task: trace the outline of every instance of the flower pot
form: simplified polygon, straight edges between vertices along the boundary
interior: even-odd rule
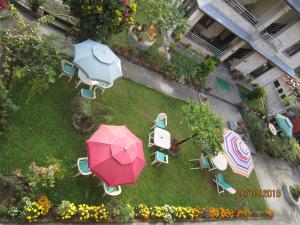
[[[288,203],[292,206],[296,208],[300,209],[300,202],[299,200],[297,201],[294,199],[290,191],[290,189],[291,185],[289,184],[284,184],[282,188],[282,191],[285,198]]]
[[[130,26],[128,30],[128,38],[131,43],[137,48],[142,51],[145,51],[154,44],[156,40],[152,41],[143,41],[143,40],[138,38],[136,34],[134,32],[135,28],[134,24],[133,26]]]

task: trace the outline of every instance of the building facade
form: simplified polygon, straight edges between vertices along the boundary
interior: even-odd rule
[[[182,6],[188,16],[189,30],[182,41],[183,44],[192,45],[193,49],[198,50],[205,54],[216,56],[232,70],[236,69],[252,79],[254,83],[265,87],[267,92],[274,91],[281,99],[290,94],[290,89],[285,81],[290,78],[294,78],[300,71],[300,0],[183,0]]]

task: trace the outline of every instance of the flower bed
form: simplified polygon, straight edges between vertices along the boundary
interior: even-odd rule
[[[190,52],[189,52],[188,48],[185,52],[180,53],[174,52],[176,50],[173,49],[174,54],[170,62],[163,57],[158,57],[154,55],[149,51],[145,52],[137,51],[135,49],[122,47],[115,45],[112,47],[115,52],[120,55],[124,57],[128,60],[133,63],[138,64],[159,74],[161,74],[164,78],[173,80],[179,82],[183,82],[190,85],[194,87],[198,90],[202,90],[206,91],[204,87],[206,78],[216,69],[219,63],[218,59],[214,57],[206,58],[201,63],[197,62],[188,56]]]
[[[43,198],[38,201],[28,203],[14,218],[21,218],[21,221],[34,222],[41,221],[46,222],[50,221],[71,222],[71,221],[76,222],[125,222],[131,221],[134,219],[145,222],[150,221],[162,221],[168,224],[170,224],[176,221],[199,221],[222,220],[245,219],[271,219],[273,216],[273,212],[270,208],[264,211],[255,211],[248,209],[238,209],[234,210],[222,208],[206,208],[174,206],[167,205],[161,206],[153,206],[151,207],[144,204],[141,204],[135,207],[130,205],[114,206],[102,204],[98,205],[76,204],[68,201],[64,201],[56,208],[52,208],[51,213],[47,213],[51,205],[46,198],[48,204],[45,204],[44,195]]]

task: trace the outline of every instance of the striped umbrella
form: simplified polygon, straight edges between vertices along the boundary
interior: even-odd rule
[[[231,130],[226,130],[224,133],[224,138],[223,149],[228,162],[234,172],[240,174],[244,176],[249,177],[250,174],[254,167],[253,162],[251,155],[250,149],[248,147],[239,135]]]

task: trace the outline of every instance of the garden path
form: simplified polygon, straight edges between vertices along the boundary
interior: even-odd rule
[[[124,76],[130,79],[170,96],[184,100],[191,98],[197,100],[198,98],[198,93],[195,89],[183,84],[180,84],[170,80],[162,78],[159,74],[132,63],[122,58],[122,67],[124,72]],[[300,183],[300,171],[293,168],[288,164],[286,162],[257,154],[253,156],[255,163],[255,171],[261,187],[269,189],[278,188],[285,182]],[[293,210],[285,201],[283,197],[275,199],[266,199],[268,206],[274,210],[275,216],[273,220],[245,220],[217,222],[210,222],[211,225],[218,224],[247,225],[245,224],[256,225],[283,225],[287,224],[292,225],[300,224],[300,213]],[[213,111],[221,116],[225,121],[230,120],[240,120],[241,116],[239,110],[234,103],[222,100],[219,96],[215,96],[209,95],[208,98],[210,103],[209,105]],[[46,35],[55,34],[61,37],[61,39],[57,44],[61,47],[65,47],[63,50],[65,54],[72,56],[72,43],[70,39],[64,37],[64,34],[56,30],[52,27],[43,25],[39,29],[41,33]],[[0,30],[6,30],[13,25],[9,22],[0,22]],[[198,224],[196,223],[177,223],[180,224]],[[149,223],[132,223],[134,224],[147,224]],[[14,223],[4,223],[7,225],[11,225]],[[215,72],[218,73],[219,69]],[[58,222],[56,225],[60,225]],[[27,19],[29,18],[26,14]]]

